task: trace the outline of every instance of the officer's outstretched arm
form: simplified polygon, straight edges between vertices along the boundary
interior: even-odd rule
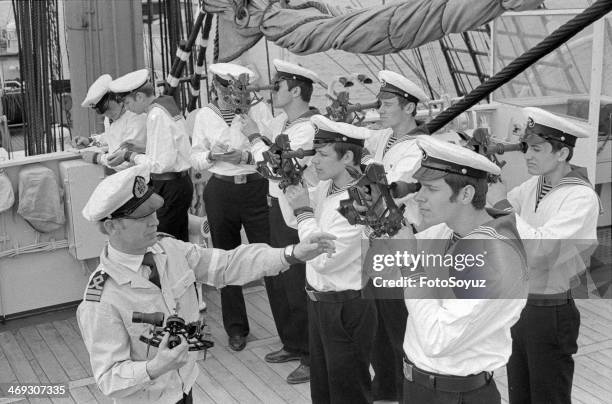
[[[266,276],[276,275],[288,267],[293,259],[304,262],[325,253],[332,254],[335,250],[334,242],[335,236],[325,233],[315,233],[298,244],[292,249],[274,248],[262,243],[243,245],[228,251],[217,249],[203,248],[193,244],[174,241],[188,247],[185,253],[189,266],[194,270],[197,280],[212,286],[221,287],[228,285],[243,285]]]

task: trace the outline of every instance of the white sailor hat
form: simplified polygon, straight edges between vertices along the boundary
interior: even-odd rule
[[[238,78],[241,74],[247,74],[250,82],[256,77],[255,73],[251,70],[246,67],[237,64],[229,63],[218,63],[209,65],[209,71],[216,76],[217,80],[223,85],[226,86],[230,80],[234,80]]]
[[[314,141],[313,142],[315,146],[320,146],[329,143],[335,143],[340,142],[358,145],[363,147],[365,139],[367,139],[371,133],[368,129],[359,127],[346,123],[333,121],[321,115],[313,115],[310,120],[314,127],[315,131]]]
[[[587,130],[582,128],[569,120],[561,117],[542,109],[534,107],[528,107],[523,109],[527,120],[524,137],[521,139],[529,145],[539,144],[551,140],[558,141],[570,147],[574,147],[577,138],[585,138],[589,136]]]
[[[277,77],[284,79],[289,79],[311,83],[316,83],[320,82],[320,79],[316,73],[310,70],[295,64],[285,61],[278,59],[274,59],[273,62],[274,66],[277,71]]]
[[[378,78],[381,84],[381,87],[379,91],[378,97],[383,98],[389,98],[388,94],[403,97],[413,102],[425,102],[429,101],[429,98],[425,92],[417,85],[405,77],[397,73],[387,70],[383,70],[378,73]]]
[[[126,74],[112,81],[109,85],[110,90],[115,93],[128,93],[136,90],[148,82],[149,76],[149,69],[141,69]]]
[[[426,180],[432,180],[444,177],[448,174],[455,174],[480,179],[487,178],[488,174],[500,175],[501,171],[499,167],[483,156],[464,147],[451,143],[437,139],[427,135],[422,135],[417,138],[417,144],[423,153],[420,167],[413,176],[417,181]]]
[[[109,84],[113,81],[112,77],[108,74],[103,74],[93,82],[89,88],[86,96],[81,105],[82,107],[87,108],[94,108],[109,91]]]
[[[82,212],[84,218],[90,221],[99,221],[107,219],[127,217],[136,219],[146,217],[161,207],[164,202],[162,197],[154,193],[152,188],[148,188],[149,176],[149,169],[143,165],[136,165],[111,175],[102,180],[94,190]]]

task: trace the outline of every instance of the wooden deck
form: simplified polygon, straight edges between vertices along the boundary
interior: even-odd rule
[[[201,372],[194,387],[194,392],[197,403],[310,403],[309,384],[290,385],[285,382],[285,378],[298,363],[268,364],[263,359],[264,355],[280,346],[264,288],[258,285],[245,289],[245,298],[251,326],[251,334],[246,349],[241,352],[232,352],[227,346],[227,338],[221,324],[220,295],[211,289],[207,294],[209,313],[208,319],[216,346],[208,352],[207,360],[199,362]],[[51,321],[4,331],[0,325],[0,382],[67,383],[70,391],[70,398],[0,399],[0,403],[111,403],[98,390],[93,380],[87,353],[81,339],[75,317],[63,320]],[[578,304],[582,317],[582,322],[579,340],[580,347],[576,359],[573,394],[574,403],[585,404],[608,403],[612,392],[612,300],[579,300]],[[500,369],[495,377],[505,402],[507,402],[507,383],[505,369]]]

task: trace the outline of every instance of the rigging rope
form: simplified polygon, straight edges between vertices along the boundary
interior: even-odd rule
[[[511,80],[541,58],[550,53],[592,23],[603,17],[612,10],[612,0],[599,0],[581,13],[557,29],[550,35],[534,47],[524,53],[483,84],[479,86],[454,105],[442,112],[426,125],[429,133],[433,133],[443,127],[456,117],[474,105],[494,91]]]
[[[32,0],[13,0],[12,4],[18,36],[21,79],[25,85],[22,90],[23,106],[22,114],[23,118],[24,148],[27,156],[57,151],[57,138],[56,131],[52,129],[57,116],[62,114],[62,109],[56,110],[55,106],[54,97],[62,92],[61,79],[61,58],[59,54],[59,43],[57,11],[57,0],[36,1]],[[60,142],[63,149],[63,135]]]

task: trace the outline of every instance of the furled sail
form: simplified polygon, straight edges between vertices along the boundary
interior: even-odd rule
[[[508,10],[517,11],[537,8],[544,0],[402,0],[391,4],[359,9],[341,8],[322,1],[290,0],[204,0],[204,7],[207,12],[218,14],[219,62],[231,61],[258,42],[262,36],[293,53],[305,55],[337,48],[352,53],[381,55],[417,47],[451,33],[458,33],[481,26]]]

